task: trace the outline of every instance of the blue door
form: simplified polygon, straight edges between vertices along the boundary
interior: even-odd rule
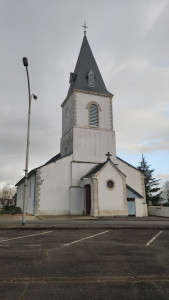
[[[128,211],[128,215],[131,216],[135,216],[136,214],[135,202],[135,198],[127,198]]]

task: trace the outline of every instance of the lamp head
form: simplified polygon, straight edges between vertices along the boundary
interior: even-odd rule
[[[23,64],[26,68],[28,65],[28,61],[27,57],[23,57]]]
[[[37,97],[34,93],[33,95],[33,99],[36,100],[37,100]]]

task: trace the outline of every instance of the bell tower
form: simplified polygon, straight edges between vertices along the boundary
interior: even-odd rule
[[[116,156],[115,133],[113,129],[113,122],[112,101],[113,95],[107,90],[96,62],[88,42],[86,35],[86,31],[84,31],[84,36],[78,59],[73,73],[70,73],[70,79],[69,81],[70,85],[67,96],[62,105],[62,127],[61,150],[61,158],[72,153],[74,161],[99,163],[105,161],[105,155],[108,151],[112,153],[112,161],[115,161]]]

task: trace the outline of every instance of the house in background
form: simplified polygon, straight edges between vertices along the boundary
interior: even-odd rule
[[[78,59],[73,73],[70,73],[70,85],[66,99],[62,102],[62,135],[60,143],[60,153],[52,158],[45,164],[29,172],[28,188],[27,212],[36,215],[80,215],[103,216],[125,216],[129,215],[138,216],[147,216],[147,208],[145,196],[144,179],[143,174],[134,167],[116,156],[116,149],[115,132],[113,126],[113,116],[112,101],[113,95],[107,90],[96,62],[91,50],[86,35],[85,31]],[[16,184],[17,188],[17,206],[23,207],[24,181],[24,177]]]

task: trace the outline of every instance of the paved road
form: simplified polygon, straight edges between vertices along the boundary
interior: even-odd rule
[[[141,230],[130,229],[88,230],[0,230],[0,260],[1,264],[0,273],[0,299],[4,300],[53,299],[139,299],[169,299],[169,230]]]
[[[21,229],[36,229],[40,228],[42,229],[53,228],[60,229],[58,228],[70,229],[81,228],[96,229],[125,228],[141,228],[148,229],[146,228],[157,229],[169,229],[169,218],[155,217],[146,217],[142,218],[130,217],[111,217],[99,218],[79,216],[74,216],[46,217],[48,216],[40,217],[35,217],[31,216],[26,218],[26,224],[22,227],[22,216],[17,217],[13,216],[0,216],[0,229],[6,228]]]

